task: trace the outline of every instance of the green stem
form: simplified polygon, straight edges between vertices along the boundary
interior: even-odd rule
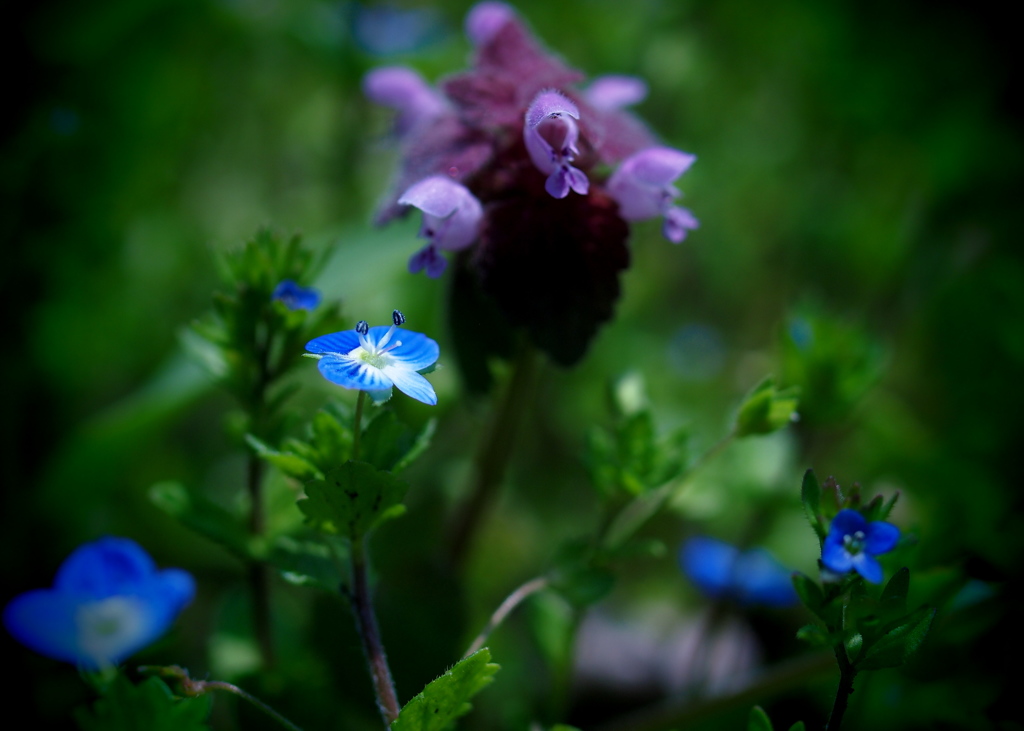
[[[467,496],[457,512],[450,531],[449,557],[456,566],[463,565],[476,532],[480,529],[483,518],[493,503],[504,476],[511,455],[515,435],[528,402],[527,396],[537,365],[536,353],[531,345],[524,344],[516,360],[511,377],[496,411],[475,456]]]
[[[530,596],[546,588],[550,582],[546,577],[538,577],[524,583],[512,592],[501,604],[492,615],[485,627],[474,640],[464,655],[466,658],[481,649],[489,636],[517,606]]]
[[[840,670],[840,678],[834,703],[825,727],[826,731],[836,731],[840,729],[843,718],[847,709],[849,697],[854,691],[853,683],[857,672],[855,668],[849,660],[843,642],[835,644],[834,651]]]
[[[366,395],[366,391],[360,391],[357,400],[354,418],[353,431],[352,460],[358,460],[360,455],[361,429],[361,423]]]
[[[369,587],[365,544],[363,539],[352,540],[351,553],[352,583],[351,599],[358,629],[369,668],[379,709],[387,727],[399,716],[400,708],[381,639],[372,603]]]
[[[254,630],[264,667],[270,667],[274,661],[270,614],[270,580],[269,567],[253,560],[248,567],[248,580],[253,603]],[[269,333],[261,339],[258,332],[254,336],[256,343],[255,350],[257,373],[249,406],[252,431],[261,438],[265,438],[265,410],[266,392],[272,377],[269,362]],[[263,462],[257,455],[250,454],[247,467],[247,485],[250,501],[249,529],[252,536],[258,540],[265,533],[266,524],[262,486],[263,476]]]

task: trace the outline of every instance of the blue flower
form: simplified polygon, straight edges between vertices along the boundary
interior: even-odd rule
[[[892,550],[896,545],[901,534],[897,527],[887,522],[879,521],[868,522],[859,511],[851,509],[843,509],[833,518],[829,532],[823,544],[821,561],[826,568],[837,573],[845,573],[854,570],[871,583],[880,583],[883,577],[882,565],[873,557]]]
[[[10,634],[23,644],[42,654],[92,670],[116,664],[157,639],[167,631],[179,613],[193,598],[195,587],[192,576],[181,569],[158,570],[150,556],[135,542],[127,538],[106,537],[79,547],[60,565],[52,588],[29,591],[14,598],[4,609],[3,622]]]
[[[759,605],[779,607],[791,606],[797,602],[798,598],[792,585],[791,572],[777,561],[767,550],[759,548],[742,551],[731,545],[708,537],[693,537],[686,542],[680,552],[679,559],[684,572],[702,592],[715,599],[732,599],[743,605]]]
[[[291,310],[304,309],[310,310],[314,309],[319,305],[321,298],[319,291],[313,288],[306,288],[302,287],[292,280],[286,279],[279,283],[272,294],[272,299],[280,301]]]
[[[355,329],[321,336],[307,343],[306,350],[319,356],[319,371],[330,381],[342,387],[370,392],[375,401],[384,401],[391,396],[392,385],[413,398],[430,405],[435,405],[438,399],[430,383],[419,373],[434,365],[439,356],[439,345],[425,335],[400,328],[406,318],[397,309],[393,313],[393,325],[370,328],[365,321],[360,321]]]

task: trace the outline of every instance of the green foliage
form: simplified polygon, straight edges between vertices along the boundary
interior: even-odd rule
[[[500,669],[499,665],[490,663],[490,650],[484,648],[459,662],[446,673],[427,685],[421,693],[412,699],[402,708],[399,716],[391,725],[391,731],[441,731],[447,728],[458,718],[471,710],[470,700],[481,690],[492,682],[494,674]]]
[[[209,697],[177,698],[160,678],[152,677],[134,685],[122,675],[118,675],[107,687],[103,696],[95,701],[91,707],[77,709],[75,719],[83,731],[205,731],[209,728],[205,722],[210,710],[211,703]]]
[[[653,416],[647,404],[642,381],[636,376],[625,376],[617,382],[613,390],[613,423],[610,429],[594,425],[587,433],[585,461],[594,485],[605,500],[622,496],[637,497],[681,475],[686,466],[687,429],[679,429],[659,437],[656,433]]]
[[[428,448],[436,427],[436,419],[429,419],[422,429],[417,432],[400,421],[393,411],[379,411],[368,424],[362,437],[360,458],[381,470],[388,471],[396,474],[402,471]]]
[[[793,387],[782,390],[777,388],[773,378],[767,377],[752,390],[739,409],[734,428],[734,434],[738,437],[769,434],[785,427],[794,420],[799,401],[797,395],[800,389]]]
[[[928,633],[936,612],[934,608],[922,607],[897,621],[894,626],[872,643],[865,642],[858,657],[853,663],[858,670],[873,670],[900,666],[918,649]]]
[[[341,557],[347,549],[341,545],[328,545],[325,541],[332,541],[331,536],[325,536],[323,541],[317,542],[298,540],[284,535],[274,540],[267,555],[266,560],[281,573],[282,578],[294,585],[315,587],[337,594],[345,579],[341,567]]]
[[[762,707],[758,706],[754,706],[749,713],[747,725],[747,731],[773,731],[773,726],[769,717]]]
[[[405,507],[401,502],[408,488],[407,483],[367,463],[350,460],[341,466],[327,472],[322,480],[314,480],[306,486],[306,498],[298,501],[299,507],[306,516],[309,524],[321,532],[340,535],[354,542],[360,540],[374,528],[386,521],[404,514]]]
[[[154,485],[150,488],[149,497],[153,504],[192,530],[221,545],[243,560],[248,560],[253,554],[253,547],[250,542],[250,536],[241,521],[228,511],[201,495],[176,482],[166,481]]]
[[[828,526],[820,511],[821,499],[821,488],[813,471],[809,468],[804,475],[801,488],[801,499],[806,516],[818,538],[822,543],[827,535]]]

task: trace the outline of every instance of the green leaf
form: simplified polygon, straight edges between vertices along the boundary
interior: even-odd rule
[[[583,565],[567,567],[556,572],[552,580],[551,587],[573,605],[579,608],[584,608],[599,601],[610,593],[615,584],[615,576],[611,571],[601,568]]]
[[[747,731],[773,731],[773,726],[766,712],[759,706],[753,706],[748,717]]]
[[[797,721],[790,727],[789,731],[805,731],[806,727],[803,721]]]
[[[372,464],[379,469],[397,473],[406,467],[428,447],[436,426],[436,420],[431,419],[418,433],[400,421],[393,411],[381,411],[370,423],[363,434],[361,449],[361,459]]]
[[[274,568],[278,570],[286,581],[295,585],[316,587],[337,594],[344,581],[337,558],[331,555],[331,547],[322,542],[301,541],[282,535],[275,540],[268,553],[267,560]]]
[[[135,686],[122,675],[118,675],[108,687],[104,696],[95,701],[90,708],[79,708],[74,712],[75,720],[83,731],[208,731],[206,720],[212,703],[208,696],[176,699],[168,687],[160,678],[152,677]]]
[[[402,709],[398,717],[391,725],[391,731],[441,731],[446,728],[456,719],[471,710],[470,699],[491,682],[500,665],[490,663],[490,652],[486,647],[458,663],[442,676],[428,684],[421,693],[409,701]]]
[[[894,609],[900,613],[905,612],[906,606],[906,600],[909,589],[909,569],[905,567],[901,567],[888,581],[881,594],[880,601],[884,608],[890,611]]]
[[[322,474],[313,463],[295,453],[278,451],[274,450],[253,435],[248,433],[245,438],[248,444],[260,458],[276,467],[287,475],[303,482],[318,478],[322,478]]]
[[[813,646],[820,647],[826,647],[834,645],[838,639],[828,633],[825,629],[818,625],[814,624],[808,624],[798,629],[796,635],[797,639],[808,643]]]
[[[203,496],[190,491],[178,482],[167,481],[155,484],[150,488],[149,495],[150,499],[155,506],[172,516],[188,528],[220,544],[243,560],[251,560],[253,555],[248,531],[237,518],[224,508],[212,502]]]
[[[312,423],[313,445],[319,457],[318,464],[322,470],[328,470],[344,463],[351,455],[352,436],[351,431],[336,414],[328,410],[320,410],[314,416]]]
[[[734,432],[737,437],[768,434],[783,428],[793,420],[799,402],[795,389],[778,390],[772,377],[767,377],[751,391],[741,406],[737,415]]]
[[[818,616],[821,616],[825,605],[825,596],[820,586],[809,577],[800,572],[794,572],[791,578],[795,589],[802,603],[813,613]]]
[[[408,488],[408,484],[389,473],[376,469],[371,463],[350,461],[340,467],[328,472],[323,480],[314,480],[306,486],[307,499],[298,500],[298,505],[312,526],[322,532],[341,535],[354,541],[359,540],[375,527],[388,520],[404,513],[405,507],[401,502]]]
[[[804,475],[801,487],[801,499],[808,521],[821,541],[825,539],[827,532],[820,515],[820,505],[821,489],[817,479],[812,469],[808,469]]]
[[[542,591],[532,596],[526,607],[528,624],[541,655],[556,674],[561,669],[569,668],[573,657],[574,637],[577,627],[577,613],[564,597],[553,591]]]
[[[936,612],[934,608],[922,607],[905,617],[897,626],[863,649],[861,655],[854,663],[857,671],[897,667],[903,664],[920,645],[928,633]]]

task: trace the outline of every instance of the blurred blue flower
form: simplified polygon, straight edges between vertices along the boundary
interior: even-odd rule
[[[135,542],[127,538],[107,537],[79,547],[60,565],[52,588],[29,591],[14,598],[4,609],[3,622],[10,634],[23,644],[42,654],[92,670],[116,664],[157,639],[167,631],[179,613],[193,598],[195,587],[193,577],[181,569],[158,570],[150,556]]]
[[[303,309],[312,310],[319,305],[321,298],[319,291],[314,288],[306,288],[302,287],[292,280],[286,279],[279,283],[272,294],[272,299],[280,301],[291,310]]]
[[[393,386],[413,398],[430,405],[435,405],[438,399],[430,383],[419,373],[434,365],[439,356],[439,345],[425,335],[400,328],[406,318],[397,309],[393,313],[393,325],[370,328],[365,321],[360,321],[353,330],[324,335],[307,343],[306,350],[319,356],[319,370],[327,380],[344,387],[369,392],[375,401],[385,401],[390,397]]]
[[[901,534],[897,527],[887,522],[879,521],[868,522],[859,511],[851,509],[843,509],[833,519],[822,549],[822,562],[828,570],[838,573],[844,573],[854,570],[871,583],[880,583],[883,577],[883,571],[880,563],[873,557],[892,550],[896,545]]]
[[[714,599],[731,599],[743,605],[759,605],[781,607],[794,605],[798,599],[791,580],[791,571],[778,562],[767,550],[759,548],[742,551],[731,545],[713,538],[697,536],[687,540],[680,551],[679,560],[684,573],[704,593]]]

